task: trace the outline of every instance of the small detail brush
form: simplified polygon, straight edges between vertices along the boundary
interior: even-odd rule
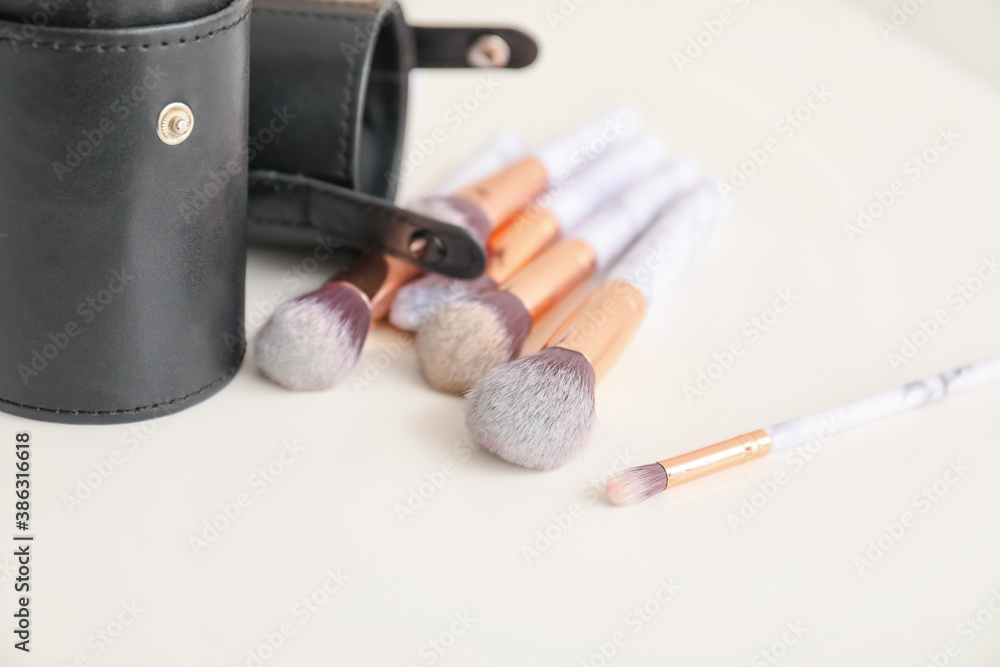
[[[292,390],[315,390],[329,388],[346,376],[355,367],[372,322],[385,316],[398,289],[420,274],[414,267],[394,258],[364,253],[317,290],[279,305],[255,338],[255,355],[257,366],[265,377],[280,385]],[[448,179],[452,184],[473,182],[496,171],[523,153],[523,144],[517,134],[505,131],[481,148]]]
[[[560,233],[569,233],[592,212],[627,185],[651,170],[666,158],[666,146],[657,135],[645,134],[609,151],[567,183],[556,183],[534,203],[511,218],[491,234],[486,245],[489,264],[483,276],[472,280],[460,280],[434,274],[426,275],[403,287],[392,303],[389,319],[393,325],[405,330],[416,331],[433,312],[445,304],[459,298],[489,291],[504,282],[557,239]]]
[[[1000,357],[960,368],[930,378],[845,404],[824,412],[784,422],[739,436],[684,454],[655,463],[629,469],[615,475],[607,483],[606,490],[609,500],[616,505],[626,505],[639,502],[667,489],[764,456],[773,450],[786,450],[806,443],[830,431],[832,423],[838,432],[917,408],[963,392],[1000,380]]]
[[[518,356],[534,322],[569,293],[607,266],[645,229],[656,214],[696,183],[697,171],[688,161],[677,160],[649,173],[587,220],[573,235],[545,251],[496,290],[454,301],[433,312],[419,332],[416,339],[419,364],[424,376],[432,387],[446,392],[459,393],[466,391],[489,370]]]
[[[577,454],[588,443],[595,420],[595,385],[610,370],[641,324],[649,303],[682,273],[697,249],[701,247],[725,208],[716,183],[704,183],[663,214],[610,271],[608,278],[563,325],[540,352],[492,369],[467,393],[466,424],[476,442],[506,461],[529,468],[555,469]]]

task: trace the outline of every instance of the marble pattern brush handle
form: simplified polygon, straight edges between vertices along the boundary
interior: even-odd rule
[[[492,233],[487,243],[489,260],[485,276],[494,282],[491,288],[506,281],[557,240],[561,233],[571,232],[592,213],[625,188],[664,161],[666,149],[662,140],[655,135],[646,134],[619,147],[615,147],[567,184],[553,184],[550,193],[539,198],[537,206],[530,206]],[[453,290],[457,297],[460,290]]]
[[[577,175],[567,184],[560,184],[544,207],[558,220],[564,233],[572,231],[595,210],[618,192],[666,160],[667,152],[666,145],[660,137],[651,133],[646,133],[634,139],[612,148],[581,173]]]
[[[544,252],[502,284],[497,289],[514,295],[523,306],[533,322],[574,289],[608,266],[652,221],[659,212],[692,186],[697,178],[697,170],[687,161],[676,160],[658,167],[627,188],[586,220],[572,234]]]
[[[549,142],[537,151],[536,158],[545,168],[550,182],[567,180],[571,175],[579,172],[592,160],[594,155],[600,155],[608,146],[635,136],[641,127],[641,119],[637,111],[632,107],[623,105],[587,122]]]
[[[566,180],[585,167],[611,143],[633,136],[640,130],[640,120],[637,113],[629,107],[622,107],[567,131],[544,145],[540,149],[445,196],[435,195],[412,200],[408,206],[414,211],[442,221],[468,229],[485,243],[492,232],[517,212],[527,206],[555,182]]]
[[[769,434],[774,450],[782,450],[795,447],[822,436],[826,436],[927,405],[957,394],[1000,380],[1000,358],[962,367],[884,392],[850,402],[819,413],[786,421],[764,429]]]
[[[716,182],[708,182],[699,186],[663,214],[623,256],[610,271],[607,278],[608,282],[618,280],[628,282],[640,290],[647,303],[651,302],[681,275],[696,253],[710,235],[716,223],[724,214],[728,207],[723,198]]]
[[[576,229],[573,236],[586,242],[595,251],[597,271],[605,270],[643,231],[663,207],[695,184],[697,180],[697,169],[688,160],[678,159],[646,176],[605,207],[589,218]]]

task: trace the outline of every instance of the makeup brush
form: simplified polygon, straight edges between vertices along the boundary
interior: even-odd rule
[[[528,206],[544,189],[562,185],[589,166],[616,142],[624,142],[640,131],[639,115],[631,107],[623,106],[551,141],[541,148],[534,157],[528,157],[496,175],[500,185],[510,179],[539,186],[532,197],[521,201],[521,208]],[[482,291],[492,279],[486,275],[460,285],[429,276],[415,283],[413,288],[401,291],[389,313],[389,322],[398,329],[414,331],[420,328],[430,311],[437,308],[439,296],[455,289],[464,294],[465,290]],[[469,216],[470,201],[480,198],[502,200],[490,194],[490,190],[499,187],[488,183],[483,187],[474,186],[463,189],[453,197],[428,197],[417,204],[419,212],[441,219],[463,224],[475,233],[481,233],[485,245],[491,233],[519,209],[509,207],[495,211],[493,215]],[[504,203],[511,203],[514,199],[508,198]],[[543,177],[540,183],[535,179]]]
[[[535,469],[555,469],[577,454],[588,442],[595,419],[595,384],[610,370],[640,325],[650,302],[680,275],[698,248],[704,243],[725,207],[716,183],[702,184],[658,218],[609,273],[608,278],[563,325],[540,352],[492,369],[467,393],[466,424],[475,440],[488,450],[511,463]]]
[[[471,280],[459,280],[435,274],[428,274],[401,288],[392,304],[389,317],[390,323],[405,330],[418,330],[430,314],[446,303],[462,297],[492,290],[505,281],[556,240],[560,233],[570,232],[594,210],[627,185],[662,162],[666,155],[666,146],[658,136],[647,133],[607,152],[567,183],[556,183],[534,203],[518,213],[492,233],[486,245],[489,262],[484,276]]]
[[[417,335],[416,344],[420,368],[431,387],[456,394],[465,391],[489,370],[518,356],[534,322],[569,293],[607,266],[646,228],[657,213],[697,182],[696,169],[688,161],[676,160],[649,173],[587,220],[574,234],[544,252],[496,290],[454,301],[441,307],[429,317]]]
[[[356,365],[372,322],[385,316],[396,290],[420,274],[415,267],[392,257],[364,253],[317,290],[279,305],[257,335],[255,343],[256,363],[263,375],[278,384],[292,390],[314,390],[328,388],[344,378]],[[508,131],[495,136],[447,179],[452,184],[474,182],[493,173],[524,153],[523,144],[518,135]]]
[[[609,500],[615,505],[626,505],[639,502],[667,489],[764,456],[770,452],[791,449],[823,435],[824,431],[832,435],[830,423],[836,425],[838,432],[933,403],[950,396],[1000,380],[1000,357],[963,367],[891,390],[851,402],[821,413],[795,419],[742,435],[681,455],[655,463],[629,469],[615,475],[607,483],[606,490]]]
[[[390,300],[389,294],[396,286],[417,275],[418,269],[399,259],[375,253],[364,253],[317,290],[279,305],[257,335],[255,343],[256,364],[264,376],[287,389],[298,390],[315,390],[329,388],[346,377],[357,363],[365,340],[374,319],[384,313]]]

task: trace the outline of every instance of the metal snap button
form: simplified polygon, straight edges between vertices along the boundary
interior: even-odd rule
[[[161,111],[157,123],[157,134],[164,143],[170,145],[177,145],[186,140],[193,130],[194,122],[193,111],[185,104],[177,102],[168,105]]]
[[[470,66],[480,68],[499,68],[506,67],[510,60],[511,52],[508,43],[500,36],[493,34],[486,34],[479,37],[472,45],[466,53],[466,60]]]

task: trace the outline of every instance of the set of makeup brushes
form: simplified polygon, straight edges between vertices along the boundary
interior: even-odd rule
[[[411,209],[467,229],[483,242],[489,260],[485,275],[471,281],[424,274],[399,259],[364,253],[316,290],[280,305],[257,335],[254,349],[259,370],[272,382],[292,390],[324,390],[345,379],[357,364],[370,327],[384,317],[397,328],[415,332],[420,371],[433,389],[466,396],[465,421],[471,434],[486,450],[513,464],[546,471],[563,465],[586,447],[595,425],[595,386],[611,369],[639,327],[650,304],[678,279],[728,208],[718,183],[703,180],[692,162],[671,156],[659,136],[643,131],[638,113],[623,106],[580,126],[529,153],[518,135],[508,131],[494,138],[440,186],[435,194],[407,203]],[[814,438],[817,425],[832,414],[849,427],[924,404],[950,393],[1000,378],[999,360],[958,370],[817,415],[763,429],[685,454],[620,473],[608,482],[607,494],[614,504],[630,504],[687,481]],[[522,357],[524,343],[541,318],[599,276],[601,282],[537,353]]]

